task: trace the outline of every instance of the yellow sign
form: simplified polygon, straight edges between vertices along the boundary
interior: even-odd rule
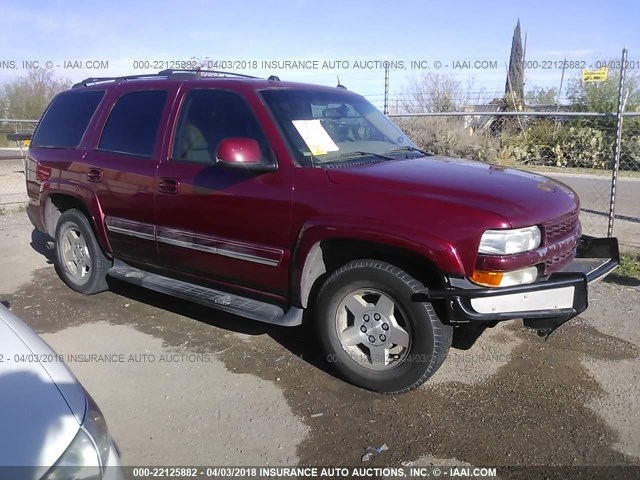
[[[601,69],[595,70],[582,70],[582,82],[597,82],[606,81],[608,77],[608,67],[602,67]]]
[[[27,147],[29,147],[31,142],[31,139],[27,139],[25,140],[24,141],[24,145]]]

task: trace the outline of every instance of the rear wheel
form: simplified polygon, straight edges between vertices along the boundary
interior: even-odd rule
[[[85,294],[93,294],[107,290],[106,274],[112,263],[103,253],[96,239],[92,228],[87,218],[80,210],[71,209],[64,212],[59,218],[56,229],[55,240],[56,269],[61,279],[72,289]]]
[[[417,388],[435,373],[445,359],[452,340],[452,327],[441,322],[431,304],[411,301],[411,296],[424,286],[404,271],[388,263],[376,260],[357,260],[349,263],[335,272],[327,279],[318,296],[317,323],[318,333],[328,359],[345,379],[354,384],[367,389],[390,394],[403,393]]]

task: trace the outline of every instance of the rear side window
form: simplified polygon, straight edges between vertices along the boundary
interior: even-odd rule
[[[92,117],[104,95],[104,91],[93,90],[89,91],[70,91],[56,96],[46,111],[34,135],[31,145],[33,147],[69,148],[78,146]]]
[[[103,131],[98,147],[102,150],[141,156],[152,156],[155,144],[160,121],[167,97],[167,91],[151,90],[149,91],[138,91],[125,94],[118,100],[110,114]]]

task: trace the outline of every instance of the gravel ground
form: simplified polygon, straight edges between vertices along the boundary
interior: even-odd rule
[[[372,466],[408,464],[425,465],[633,465],[640,466],[640,441],[636,431],[640,424],[639,389],[640,308],[638,304],[640,282],[595,284],[589,310],[557,331],[546,342],[514,320],[488,331],[468,350],[452,349],[448,360],[432,380],[413,393],[391,397],[360,390],[337,379],[324,360],[309,328],[286,329],[262,324],[223,314],[114,281],[110,292],[88,297],[72,292],[57,277],[47,259],[44,238],[34,234],[23,213],[0,216],[0,297],[11,301],[13,309],[61,354],[124,354],[125,361],[115,364],[100,360],[67,362],[103,409],[125,464],[173,465],[182,464],[360,465],[366,447],[390,447],[366,463]]]

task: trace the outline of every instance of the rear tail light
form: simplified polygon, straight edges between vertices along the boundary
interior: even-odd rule
[[[36,171],[36,176],[37,180],[42,181],[49,179],[51,177],[52,169],[49,167],[39,164],[37,164]]]

